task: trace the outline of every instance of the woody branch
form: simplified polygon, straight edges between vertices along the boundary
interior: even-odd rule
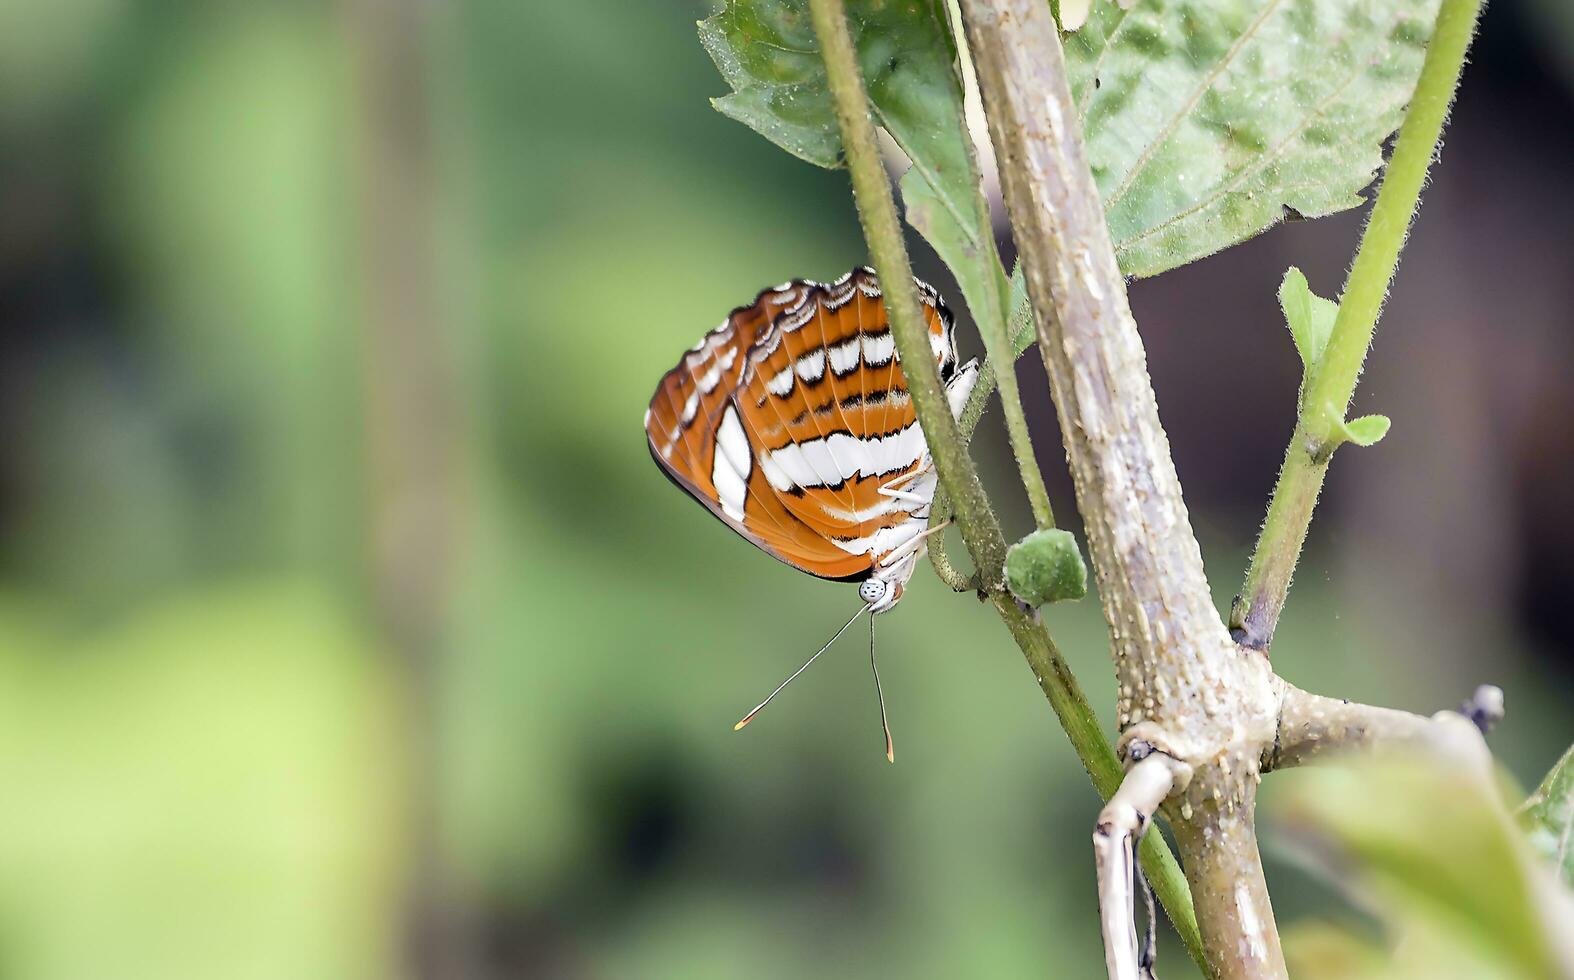
[[[1084,151],[1056,25],[1046,6],[1033,0],[962,0],[964,18],[1037,326],[1111,637],[1119,690],[1118,713],[1123,746],[1139,742],[1192,769],[1190,783],[1173,782],[1164,805],[1184,860],[1213,974],[1223,977],[1284,976],[1285,968],[1255,840],[1255,785],[1264,765],[1304,761],[1331,747],[1458,740],[1459,716],[1447,713],[1431,720],[1385,709],[1349,705],[1301,692],[1276,677],[1258,644],[1236,646],[1215,612],[1146,370],[1144,354]],[[1358,312],[1339,312],[1345,330],[1337,384],[1349,392],[1431,156],[1479,7],[1479,0],[1446,0],[1416,95],[1425,111],[1408,117],[1395,154],[1400,176],[1378,199],[1384,228],[1365,237],[1349,291],[1370,301]],[[1127,978],[1130,929],[1115,926],[1127,909],[1104,909],[1112,978]],[[1121,898],[1111,878],[1114,833],[1099,837],[1101,896]],[[1286,566],[1292,569],[1311,507],[1284,526],[1296,543]],[[1140,798],[1148,799],[1163,786],[1144,762]],[[1473,714],[1501,713],[1499,701]],[[1480,732],[1465,724],[1481,753]]]
[[[1145,367],[1145,357],[1082,148],[1054,20],[1039,0],[961,0],[1031,299],[1111,636],[1119,689],[1121,745],[1140,743],[1192,779],[1149,780],[1147,765],[1126,791],[1086,703],[1046,634],[1023,618],[998,585],[1003,541],[953,418],[937,392],[907,280],[910,273],[893,204],[874,149],[872,127],[840,0],[810,0],[870,252],[884,280],[898,352],[907,355],[914,404],[986,592],[1012,630],[1101,792],[1129,805],[1107,835],[1119,850],[1102,850],[1102,891],[1118,899],[1108,879],[1155,805],[1169,818],[1187,867],[1211,974],[1222,977],[1283,977],[1285,968],[1256,846],[1254,811],[1257,778],[1276,747],[1283,751],[1283,718],[1313,717],[1334,702],[1301,693],[1274,675],[1263,651],[1236,645],[1215,611]],[[1382,709],[1355,709],[1304,729],[1324,746],[1414,739],[1420,734],[1461,729]],[[1451,91],[1479,0],[1444,0],[1445,13],[1467,11],[1450,73],[1427,66]],[[1152,834],[1143,844],[1144,860],[1168,856]],[[1167,908],[1190,910],[1183,890],[1172,889]],[[1106,908],[1106,930],[1119,924]]]
[[[886,302],[898,355],[902,358],[911,395],[942,485],[952,501],[963,539],[978,571],[980,593],[989,598],[1018,645],[1100,794],[1108,798],[1120,784],[1120,767],[1096,717],[1061,654],[1044,628],[1024,614],[1003,586],[1006,541],[967,452],[966,442],[945,400],[928,346],[928,335],[914,295],[909,264],[890,188],[876,145],[874,127],[841,0],[809,0],[810,11],[824,61],[861,220],[873,262],[886,288]],[[1157,893],[1194,958],[1202,963],[1202,946],[1182,872],[1162,839],[1155,834],[1142,843],[1142,859]]]

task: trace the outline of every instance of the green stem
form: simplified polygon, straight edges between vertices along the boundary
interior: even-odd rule
[[[958,524],[984,589],[1018,644],[1099,793],[1106,799],[1120,783],[1121,766],[1081,688],[1046,630],[1023,614],[1004,588],[1003,571],[1006,543],[968,452],[965,438],[945,399],[918,302],[899,219],[881,158],[842,0],[808,0],[837,113],[860,220],[883,288],[894,339],[910,392],[943,487],[953,503]],[[1148,834],[1142,847],[1143,867],[1187,947],[1199,963],[1206,963],[1185,879],[1160,835]]]
[[[996,257],[987,260],[994,288],[986,290],[985,309],[975,311],[975,318],[994,380],[998,386],[1010,444],[1038,529],[1054,528],[1055,524],[1053,511],[1033,447],[1030,431],[1021,402],[1015,370],[1015,355],[1007,323],[1010,288]],[[987,252],[993,256],[993,235],[987,201],[980,190],[976,206],[980,222],[974,237],[987,244]],[[968,146],[968,155],[971,161],[974,156],[970,140],[964,140]],[[976,177],[978,171],[975,159],[972,168]]]
[[[1002,578],[1006,547],[995,516],[966,449],[966,443],[951,412],[930,350],[928,328],[920,308],[907,251],[890,186],[877,145],[876,134],[841,0],[811,0],[810,8],[840,126],[857,207],[874,266],[878,272],[898,354],[903,365],[905,378],[943,487],[955,511],[960,530],[977,567],[993,584]]]
[[[1043,627],[1025,615],[1009,595],[997,594],[992,598],[997,611],[1019,645],[1042,690],[1079,755],[1101,799],[1108,800],[1120,786],[1125,773],[1115,752],[1110,746],[1057,645]],[[1186,876],[1161,834],[1155,832],[1144,835],[1140,848],[1141,863],[1150,884],[1193,960],[1206,972],[1207,961]]]
[[[1342,441],[1344,420],[1390,284],[1451,104],[1483,0],[1443,0],[1421,73],[1348,278],[1326,351],[1308,381],[1304,406],[1270,502],[1267,516],[1231,619],[1236,638],[1245,645],[1265,650],[1270,645],[1332,453]]]

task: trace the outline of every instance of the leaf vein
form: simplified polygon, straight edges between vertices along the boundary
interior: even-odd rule
[[[1236,190],[1248,179],[1281,158],[1286,148],[1317,120],[1324,116],[1329,105],[1349,87],[1362,72],[1358,67],[1333,91],[1313,108],[1286,136],[1267,153],[1260,155],[1247,166],[1241,168],[1214,193],[1175,215],[1117,243],[1115,249],[1119,252],[1167,229],[1198,212],[1208,209]],[[1349,139],[1330,146],[1346,146],[1364,142],[1364,139]],[[1113,198],[1106,207],[1106,211],[1115,204]]]
[[[1148,145],[1106,204],[1106,210],[1110,209],[1122,198],[1137,176],[1148,164],[1159,148],[1169,137],[1251,40],[1255,39],[1261,27],[1279,7],[1281,0],[1269,0],[1257,16],[1220,60],[1208,73],[1180,109]]]

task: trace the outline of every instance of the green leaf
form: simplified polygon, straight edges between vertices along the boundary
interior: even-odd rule
[[[900,187],[908,221],[932,246],[958,281],[970,312],[982,331],[982,321],[989,317],[1004,322],[1011,299],[1011,285],[1005,275],[992,237],[981,241],[981,226],[978,222],[964,227],[935,191],[934,187],[915,166],[901,178]]]
[[[1520,808],[1519,815],[1534,849],[1550,861],[1556,873],[1565,884],[1574,887],[1574,748],[1571,748],[1553,767],[1541,784]]]
[[[1082,599],[1087,593],[1087,569],[1074,535],[1063,529],[1051,528],[1036,531],[1011,546],[1007,553],[1005,569],[1008,586],[1014,597],[1034,608],[1053,602]]]
[[[1382,162],[1380,145],[1396,128],[1417,81],[1438,3],[1432,0],[1144,0],[1128,10],[1114,3],[1097,3],[1085,27],[1066,38],[1067,65],[1086,136],[1088,158],[1100,188],[1121,267],[1128,275],[1149,276],[1189,262],[1262,232],[1290,212],[1313,218],[1354,207]]]
[[[1383,952],[1358,942],[1333,942],[1326,926],[1306,935],[1285,937],[1294,977],[1314,979],[1339,977],[1404,978],[1416,977],[1533,978],[1560,976],[1561,937],[1574,927],[1574,908],[1540,865],[1497,798],[1466,767],[1413,759],[1306,769],[1282,787],[1272,811],[1282,827],[1289,826],[1296,852],[1316,871],[1365,900],[1358,903],[1380,915],[1396,948],[1385,964],[1372,961]]]
[[[849,0],[847,16],[870,100],[878,121],[905,152],[938,201],[961,227],[977,226],[976,189],[968,161],[959,76],[943,0]],[[727,0],[722,10],[699,24],[700,39],[733,92],[713,101],[716,108],[806,161],[827,168],[841,167],[842,145],[823,64],[805,0]]]
[[[1298,268],[1290,267],[1285,274],[1278,292],[1279,300],[1307,376],[1313,371],[1321,359],[1334,325],[1338,309],[1337,304],[1312,293],[1305,277]]]
[[[1342,432],[1346,440],[1359,446],[1365,447],[1373,445],[1382,439],[1389,430],[1391,423],[1388,417],[1381,415],[1367,415],[1343,423]]]
[[[1026,293],[1025,279],[1018,261],[1015,266],[1010,278],[1008,326],[1014,355],[1020,355],[1037,340],[1036,322],[1032,308]]]

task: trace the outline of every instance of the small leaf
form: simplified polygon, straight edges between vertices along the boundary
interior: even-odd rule
[[[1292,266],[1286,272],[1278,292],[1279,301],[1307,375],[1311,373],[1320,361],[1337,316],[1338,304],[1313,294],[1304,275],[1298,268]]]
[[[1355,207],[1382,162],[1382,142],[1396,129],[1417,82],[1439,0],[1326,0],[1286,3],[1275,0],[1142,0],[1128,9],[1113,3],[1096,3],[1085,26],[1065,38],[1067,69],[1121,268],[1129,275],[1149,277],[1257,235],[1291,212],[1312,218]]]
[[[1087,570],[1075,538],[1070,532],[1056,527],[1032,532],[1008,550],[1005,566],[1007,584],[1013,596],[1032,607],[1060,601],[1082,599],[1087,593]]]
[[[976,187],[968,163],[960,81],[955,65],[955,48],[942,0],[852,0],[847,5],[848,18],[870,102],[880,123],[912,161],[943,207],[964,227],[976,226]],[[806,0],[726,0],[723,9],[699,24],[699,38],[733,92],[712,102],[719,111],[752,128],[797,157],[830,170],[841,167],[842,146],[839,129]]]
[[[1374,445],[1385,436],[1391,425],[1390,419],[1382,415],[1367,415],[1343,423],[1343,434],[1347,441],[1363,447]]]
[[[1574,748],[1570,748],[1554,766],[1536,790],[1520,808],[1519,815],[1534,849],[1551,862],[1555,872],[1565,884],[1574,887]]]

